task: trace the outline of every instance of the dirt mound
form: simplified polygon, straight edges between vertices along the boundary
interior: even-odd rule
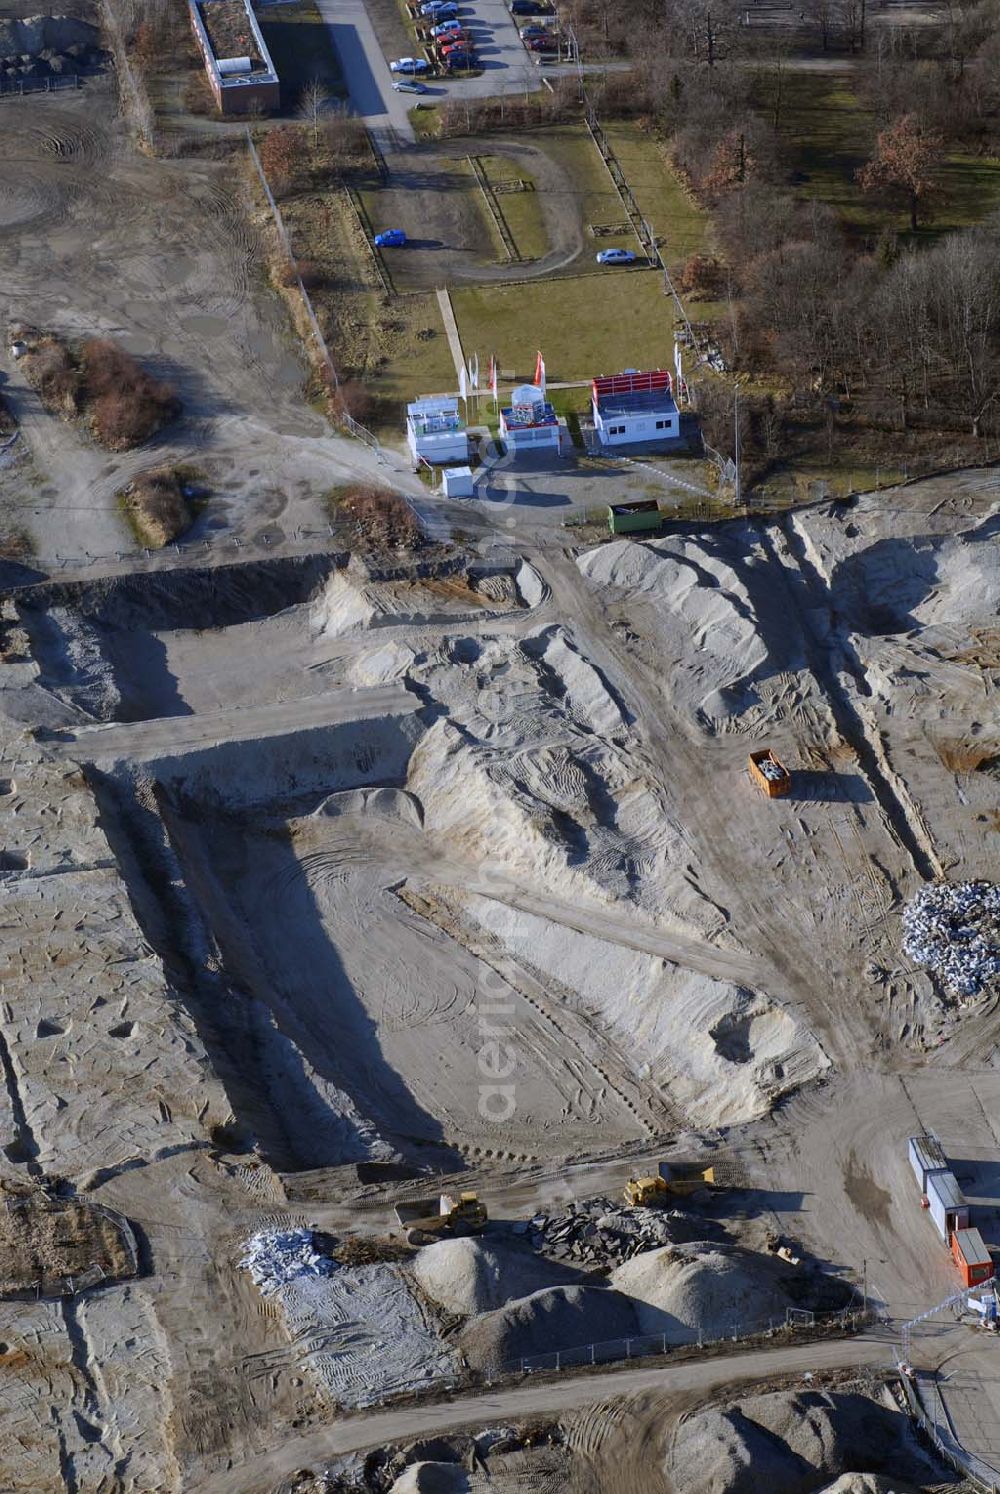
[[[88,50],[100,44],[100,33],[96,27],[79,19],[63,15],[37,15],[19,19],[7,18],[0,20],[0,58],[36,57],[44,51],[63,52],[72,47]]]
[[[568,1284],[574,1274],[524,1249],[468,1238],[440,1240],[422,1249],[414,1262],[414,1275],[427,1296],[449,1311],[469,1315],[493,1311],[515,1300],[548,1288]]]
[[[610,1278],[613,1287],[635,1300],[642,1333],[664,1333],[670,1341],[678,1344],[720,1338],[733,1333],[745,1334],[784,1320],[787,1308],[795,1304],[786,1284],[792,1273],[785,1263],[766,1255],[733,1246],[703,1242],[681,1246],[670,1245],[638,1255],[615,1269]]]
[[[689,1494],[755,1494],[766,1487],[770,1494],[818,1494],[832,1484],[839,1494],[870,1487],[840,1481],[845,1474],[876,1473],[890,1474],[894,1490],[899,1488],[898,1473],[918,1484],[934,1473],[915,1441],[910,1423],[903,1414],[856,1392],[790,1391],[749,1397],[739,1402],[706,1408],[685,1419],[677,1433],[667,1471],[676,1486]]]
[[[388,1494],[467,1494],[470,1488],[468,1477],[462,1468],[454,1464],[430,1462],[421,1462],[408,1467],[393,1483]]]
[[[494,1367],[525,1357],[541,1355],[634,1335],[639,1331],[635,1305],[619,1292],[597,1287],[566,1286],[540,1291],[471,1321],[458,1337],[459,1344],[474,1368]]]

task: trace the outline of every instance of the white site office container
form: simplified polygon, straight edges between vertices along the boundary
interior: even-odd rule
[[[910,1137],[908,1143],[908,1151],[909,1159],[921,1193],[926,1193],[928,1176],[935,1172],[948,1170],[948,1162],[938,1141],[930,1132],[921,1135]]]
[[[959,1229],[967,1229],[969,1225],[969,1209],[956,1179],[950,1171],[930,1173],[927,1179],[926,1193],[929,1203],[929,1211],[941,1238],[947,1244],[952,1233]]]

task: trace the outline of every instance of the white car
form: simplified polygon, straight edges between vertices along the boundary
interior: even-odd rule
[[[429,70],[430,64],[424,59],[408,57],[390,63],[390,69],[393,73],[412,74],[422,73]]]

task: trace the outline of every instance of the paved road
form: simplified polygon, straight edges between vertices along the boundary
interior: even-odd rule
[[[318,0],[319,11],[330,31],[350,93],[351,104],[386,149],[398,140],[411,142],[415,139],[408,112],[418,101],[415,95],[397,93],[392,89],[393,77],[377,36],[363,0]],[[520,41],[517,28],[503,0],[463,0],[461,16],[475,36],[483,70],[478,78],[429,81],[426,102],[439,103],[446,99],[492,97],[516,91],[536,91],[541,85],[540,72]],[[412,55],[420,55],[415,43]]]
[[[141,722],[101,724],[80,727],[54,750],[75,760],[145,760],[178,755],[234,741],[265,738],[381,716],[407,714],[419,709],[419,698],[401,687],[392,686],[367,689],[334,691],[294,701],[153,719]]]
[[[874,1333],[869,1336],[685,1362],[674,1366],[627,1366],[598,1375],[566,1375],[561,1378],[487,1392],[437,1404],[426,1404],[349,1418],[282,1444],[279,1448],[210,1477],[198,1486],[207,1494],[247,1494],[256,1489],[269,1489],[292,1470],[317,1464],[336,1455],[467,1426],[501,1425],[520,1417],[564,1413],[613,1397],[649,1391],[710,1391],[735,1382],[835,1368],[892,1363],[889,1340]]]

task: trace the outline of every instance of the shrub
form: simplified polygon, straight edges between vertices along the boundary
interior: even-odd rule
[[[141,543],[153,547],[161,547],[175,539],[189,527],[191,520],[191,511],[185,498],[179,472],[165,468],[152,470],[137,476],[121,496],[122,505]]]
[[[112,449],[122,449],[141,444],[179,413],[181,406],[173,386],[150,376],[128,352],[107,339],[91,339],[83,344],[80,355],[84,397],[97,439]]]
[[[352,520],[359,538],[376,548],[415,549],[422,544],[423,538],[417,518],[408,503],[399,494],[373,485],[359,485],[348,489],[338,497],[338,514]]]
[[[53,413],[70,418],[78,413],[81,394],[79,375],[69,349],[55,337],[47,336],[41,339],[25,358],[22,365],[27,380],[38,393],[45,407]]]

